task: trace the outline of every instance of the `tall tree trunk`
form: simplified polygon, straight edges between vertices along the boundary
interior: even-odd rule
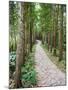
[[[24,29],[25,27],[24,37],[25,49],[25,57],[27,54],[27,3],[25,3],[24,10],[25,10],[24,15],[24,23],[25,21]]]
[[[31,15],[32,11],[32,5],[30,3],[30,19],[31,17],[30,22],[30,52],[32,52],[32,28],[33,24],[32,19],[32,13]]]
[[[61,9],[59,10],[60,16],[60,26],[59,39],[59,60],[60,62],[63,58],[63,6],[58,7]]]
[[[33,38],[32,36],[33,45],[35,42],[35,33],[34,26],[34,22],[33,24]]]
[[[30,52],[32,52],[32,24],[30,22]]]
[[[30,10],[30,4],[28,4],[28,8],[27,12],[28,14],[28,18],[27,29],[28,29],[27,36],[27,52],[29,55],[30,49],[30,12],[29,14]]]
[[[52,48],[53,48],[53,31],[54,31],[54,19],[53,19],[54,18],[54,11],[53,11],[53,7],[51,8],[51,24],[52,24],[51,27],[52,30],[51,30],[51,47],[50,47],[50,51],[52,52]],[[53,5],[52,5],[53,6]]]
[[[21,65],[23,64],[24,60],[24,46],[25,48],[24,43],[24,20],[21,24],[20,22],[21,22],[19,18],[19,36],[17,46],[16,59],[16,68],[15,81],[15,88],[18,88],[22,86],[21,79]],[[22,18],[23,21],[24,9],[24,5],[26,4],[22,3],[19,3],[20,8],[19,12],[20,10],[19,14],[21,14]]]
[[[44,31],[42,31],[42,44],[44,44]],[[42,28],[42,30],[43,30],[43,29]]]
[[[56,6],[54,4],[54,34],[53,32],[54,36],[54,40],[53,38],[54,42],[54,50],[53,54],[56,56],[56,27],[55,29],[56,23],[55,24],[56,18],[55,20],[56,16],[56,11],[55,13]]]
[[[56,36],[58,28],[58,5],[55,5],[54,9],[55,8],[54,12],[55,10],[54,14],[55,12],[54,21],[54,54],[56,57],[56,40],[57,36]]]
[[[50,32],[48,32],[48,49],[49,51],[50,43]]]
[[[52,33],[54,32],[51,32],[51,43],[50,50],[52,53],[52,46],[53,48],[52,43],[53,43],[52,40]]]

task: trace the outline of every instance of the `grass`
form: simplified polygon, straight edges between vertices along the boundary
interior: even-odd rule
[[[37,82],[36,77],[36,73],[34,65],[35,65],[34,59],[35,47],[34,45],[32,52],[32,54],[31,52],[27,58],[26,57],[26,61],[24,65],[23,67],[22,65],[22,78],[21,76],[22,80],[22,83],[24,88],[28,88],[33,87],[35,86]]]
[[[66,64],[65,60],[63,60],[59,61],[59,59],[58,55],[56,56],[53,55],[53,53],[49,52],[47,48],[47,46],[43,45],[41,45],[46,53],[50,59],[62,72],[66,72]],[[58,50],[57,51],[58,53]]]

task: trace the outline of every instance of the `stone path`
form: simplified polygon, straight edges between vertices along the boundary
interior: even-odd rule
[[[40,47],[41,42],[37,40],[36,50],[35,55],[35,61],[36,63],[35,67],[37,74],[37,78],[38,80],[37,85],[38,87],[51,86],[56,86],[61,85],[59,86],[64,85],[66,84],[65,81],[65,73],[61,72],[56,66],[56,65],[52,63],[52,62],[47,55],[41,46]]]

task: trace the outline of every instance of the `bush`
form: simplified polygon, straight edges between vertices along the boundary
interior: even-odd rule
[[[37,82],[36,79],[36,72],[34,68],[34,63],[35,65],[34,58],[34,50],[33,48],[33,53],[29,53],[31,54],[26,58],[26,62],[25,63],[23,67],[22,65],[22,77],[23,87],[25,87],[26,88],[35,86]]]

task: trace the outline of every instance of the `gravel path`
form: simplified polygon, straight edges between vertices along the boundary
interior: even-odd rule
[[[61,72],[56,66],[56,65],[52,63],[52,62],[47,55],[41,46],[40,47],[41,42],[37,40],[37,42],[38,42],[36,46],[35,59],[36,64],[35,67],[37,74],[37,80],[38,78],[37,86],[39,87],[50,86],[54,86],[61,85],[59,86],[64,85],[66,84],[65,81],[65,73]]]

